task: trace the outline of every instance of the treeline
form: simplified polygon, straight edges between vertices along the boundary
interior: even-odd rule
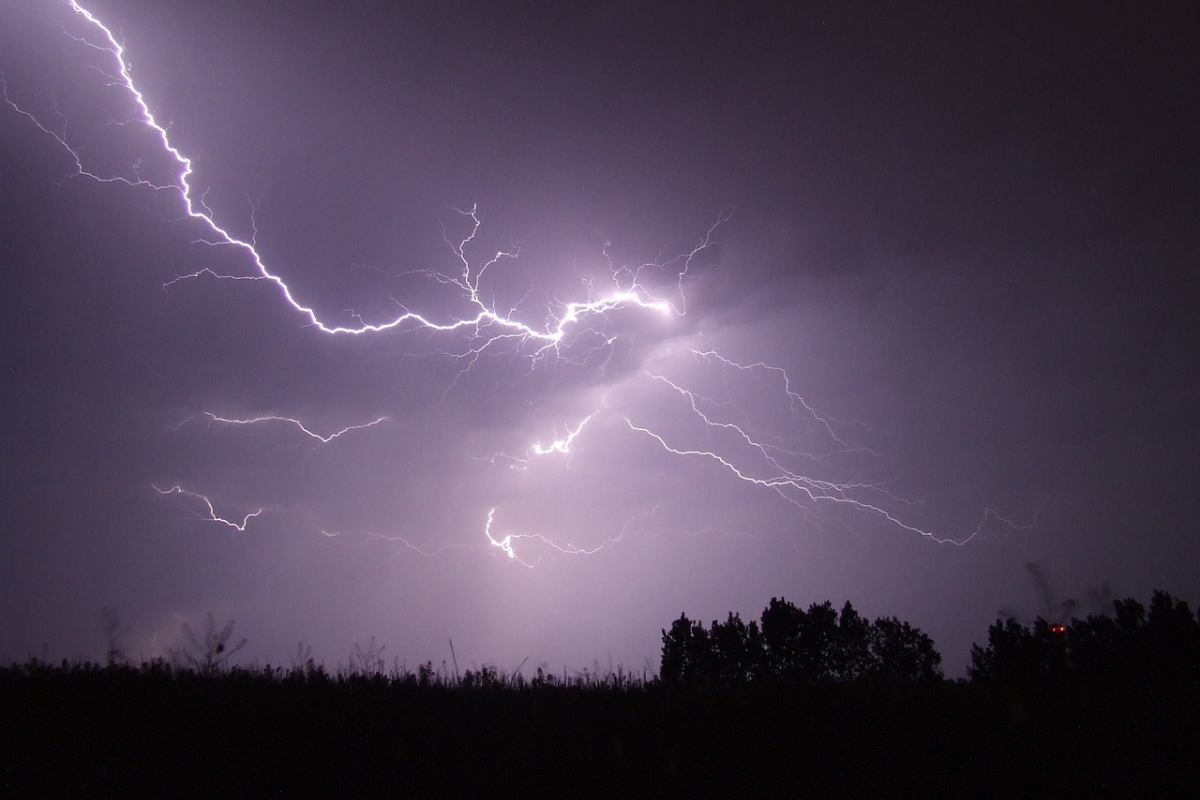
[[[1029,628],[1012,619],[999,620],[989,627],[987,646],[973,645],[969,678],[974,682],[1022,686],[1061,685],[1083,683],[1105,685],[1143,684],[1159,686],[1200,688],[1200,621],[1186,603],[1163,591],[1155,591],[1148,609],[1133,598],[1115,600],[1112,615],[1093,615],[1053,624],[1039,617]]]
[[[682,614],[662,635],[660,678],[665,684],[717,687],[767,682],[789,684],[867,683],[885,685],[908,685],[942,680],[941,657],[929,636],[908,623],[889,616],[870,621],[859,615],[848,601],[838,613],[829,602],[811,605],[806,611],[781,598],[772,598],[758,621],[747,623],[731,612],[724,623],[714,620],[708,628]]]
[[[550,674],[541,667],[523,672],[524,663],[508,673],[488,664],[459,672],[457,665],[422,663],[413,671],[394,658],[389,664],[374,638],[351,649],[348,660],[329,671],[302,644],[290,659],[291,666],[236,666],[231,660],[247,642],[233,639],[233,622],[218,624],[211,612],[201,633],[183,625],[183,646],[170,651],[169,657],[135,663],[119,645],[120,622],[106,609],[107,666],[84,661],[51,663],[35,659],[0,670],[8,674],[45,674],[48,670],[91,672],[102,669],[157,675],[212,677],[234,673],[260,680],[342,681],[369,680],[415,687],[448,689],[603,688],[687,687],[717,690],[741,686],[827,686],[836,684],[881,687],[919,686],[943,682],[942,657],[931,638],[920,629],[893,616],[865,619],[848,601],[838,611],[830,602],[812,603],[806,610],[784,599],[772,597],[758,619],[747,622],[733,612],[706,625],[683,614],[662,632],[659,672],[591,669]],[[1148,607],[1132,598],[1113,600],[1112,611],[1054,623],[1039,617],[1027,626],[1014,618],[998,619],[988,628],[986,644],[973,644],[968,675],[969,683],[1032,687],[1060,687],[1071,684],[1189,686],[1200,690],[1200,613],[1165,591],[1155,591]]]
[[[713,689],[747,685],[808,685],[853,684],[883,686],[911,686],[942,681],[941,658],[930,636],[908,623],[889,616],[867,621],[847,602],[839,612],[829,603],[811,604],[806,611],[782,598],[772,598],[758,621],[746,622],[731,612],[725,622],[714,621],[707,627],[683,614],[662,632],[660,680],[663,684]],[[972,683],[1032,687],[1062,687],[1073,684],[1131,685],[1136,684],[1200,689],[1200,620],[1187,603],[1163,591],[1155,591],[1148,609],[1132,597],[1113,601],[1113,612],[1053,623],[1039,617],[1029,627],[1012,618],[998,620],[988,628],[987,645],[973,645],[968,676]]]

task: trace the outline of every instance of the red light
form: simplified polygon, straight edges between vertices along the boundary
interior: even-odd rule
[[[1061,635],[1066,633],[1066,626],[1057,624],[1050,627],[1051,632],[1056,634]]]

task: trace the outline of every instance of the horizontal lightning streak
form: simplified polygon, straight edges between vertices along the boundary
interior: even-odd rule
[[[391,536],[377,533],[373,531],[367,531],[366,536],[400,544],[409,550],[413,551],[426,558],[431,558],[448,551],[466,549],[461,545],[455,544],[441,545],[431,550],[427,550],[415,545],[406,538],[402,536]]]
[[[940,544],[964,545],[977,535],[992,512],[987,509],[984,519],[970,535],[960,540],[939,537],[935,534],[899,520],[889,512],[876,506],[849,497],[819,494],[802,481],[782,476],[776,476],[764,479],[748,475],[723,457],[712,451],[674,448],[662,436],[625,418],[626,423],[630,429],[653,438],[664,450],[675,455],[703,457],[717,462],[742,481],[770,489],[792,504],[803,507],[800,501],[786,492],[787,487],[796,489],[813,502],[823,501],[851,506],[881,517],[895,526],[930,539]]]
[[[842,487],[835,483],[811,478],[792,472],[784,467],[768,452],[768,448],[775,449],[773,445],[761,442],[754,438],[741,427],[732,423],[714,421],[697,406],[698,395],[679,386],[663,376],[645,371],[642,373],[651,379],[665,384],[688,400],[694,415],[700,418],[708,428],[717,428],[732,431],[746,443],[758,451],[772,467],[791,480],[802,482],[815,490],[840,491]]]
[[[269,415],[242,419],[222,417],[207,411],[202,413],[213,422],[234,425],[251,425],[263,423],[283,423],[295,427],[305,435],[323,444],[327,444],[350,432],[370,428],[388,421],[387,417],[381,416],[369,422],[355,425],[348,426],[332,433],[323,435],[310,429],[298,419],[283,416]]]
[[[210,498],[202,494],[185,489],[178,485],[165,489],[152,484],[152,488],[161,495],[168,495],[177,494],[197,499],[202,501],[208,513],[208,517],[200,516],[204,520],[220,523],[239,532],[244,532],[250,519],[257,517],[264,511],[260,508],[244,516],[240,523],[221,517],[216,514],[215,508]]]
[[[485,536],[491,546],[502,551],[509,559],[531,569],[541,562],[541,558],[533,562],[526,561],[519,556],[513,546],[514,541],[535,541],[563,555],[591,556],[609,548],[620,542],[624,537],[629,527],[637,517],[627,520],[617,535],[593,547],[583,547],[567,542],[561,542],[539,534],[520,533],[516,534],[506,534],[498,540],[493,534],[492,530],[496,508],[491,508],[488,513],[484,530]]]
[[[988,522],[994,520],[1012,529],[1028,530],[1037,522],[1022,527],[987,507],[976,526],[963,538],[944,537],[900,519],[884,507],[863,500],[853,495],[867,489],[895,497],[878,485],[856,481],[842,482],[820,479],[798,473],[782,465],[771,451],[779,449],[754,437],[738,424],[714,420],[699,407],[697,400],[702,396],[680,386],[664,376],[646,372],[646,376],[667,386],[687,400],[694,415],[710,430],[716,429],[728,431],[759,455],[768,467],[764,476],[752,474],[732,461],[731,457],[710,449],[697,449],[677,447],[669,443],[664,436],[625,417],[625,423],[632,430],[652,438],[663,450],[674,455],[706,459],[715,462],[741,481],[773,491],[786,501],[798,507],[807,509],[813,504],[830,504],[850,508],[876,517],[893,526],[939,543],[963,546],[981,534]],[[759,362],[749,365],[738,364],[713,351],[691,351],[698,357],[716,360],[725,365],[743,371],[759,369],[778,373],[782,376],[784,388],[795,412],[797,404],[813,419],[820,421],[831,438],[850,449],[871,452],[865,448],[852,448],[837,438],[828,419],[821,416],[791,389],[790,380],[785,370]]]
[[[592,556],[609,549],[625,540],[636,522],[657,516],[661,508],[657,505],[650,510],[630,517],[623,523],[617,534],[591,547],[586,547],[540,535],[524,533],[506,534],[499,538],[493,533],[496,508],[489,509],[484,526],[486,545],[478,548],[459,543],[442,545],[432,549],[420,547],[404,536],[386,535],[369,530],[364,533],[368,537],[399,544],[425,558],[433,558],[443,553],[454,550],[466,552],[490,552],[498,549],[509,559],[531,569],[544,560],[526,561],[516,551],[513,543],[525,541],[546,547],[561,555],[574,556]],[[693,539],[707,535],[712,535],[735,539],[754,539],[755,535],[739,531],[730,532],[709,528],[698,530],[657,526],[652,529],[641,530],[632,532],[656,536],[675,535]],[[336,538],[344,535],[342,530],[320,529],[320,534],[328,538]]]
[[[790,407],[793,415],[797,414],[797,406],[803,409],[806,416],[820,424],[827,435],[847,452],[866,452],[874,456],[879,456],[876,452],[864,447],[851,445],[842,440],[832,426],[837,421],[819,414],[801,395],[791,390],[791,378],[783,368],[767,364],[761,361],[746,365],[733,361],[714,351],[703,351],[691,350],[692,355],[698,359],[715,360],[725,366],[744,372],[749,372],[758,370],[776,374],[781,377],[784,391],[789,400]]]

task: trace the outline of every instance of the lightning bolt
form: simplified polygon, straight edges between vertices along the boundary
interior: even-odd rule
[[[368,530],[365,534],[369,537],[400,544],[409,550],[413,551],[426,558],[432,558],[444,552],[466,549],[461,545],[455,544],[440,545],[432,550],[427,550],[414,544],[404,536],[391,536],[378,533]]]
[[[840,421],[819,414],[802,396],[792,390],[790,377],[785,370],[777,366],[769,365],[761,361],[746,365],[734,361],[712,350],[706,351],[691,350],[691,354],[699,360],[710,360],[744,373],[760,371],[778,375],[781,379],[784,392],[789,401],[789,406],[794,417],[806,417],[818,424],[829,438],[842,448],[841,452],[847,453],[864,452],[874,456],[880,455],[867,447],[848,444],[835,432],[834,425]]]
[[[1029,530],[1035,523],[1020,525],[987,507],[977,525],[961,538],[946,537],[903,520],[886,508],[861,497],[863,491],[875,491],[897,499],[878,484],[856,481],[838,481],[819,478],[797,472],[781,463],[777,453],[791,453],[773,443],[762,441],[740,424],[715,419],[701,407],[701,400],[715,401],[691,391],[663,376],[645,371],[647,377],[668,387],[686,400],[694,417],[698,418],[708,431],[723,431],[755,455],[762,465],[756,470],[737,464],[734,455],[713,449],[689,448],[670,444],[665,436],[647,427],[636,424],[627,416],[623,419],[630,430],[650,438],[665,451],[676,456],[704,459],[715,463],[740,481],[772,491],[787,502],[806,510],[818,505],[842,507],[874,517],[889,525],[926,538],[939,544],[964,545],[980,535],[991,520],[1013,529]],[[791,388],[791,381],[784,369],[761,363],[741,365],[712,351],[704,352],[692,351],[700,358],[713,360],[741,371],[762,370],[779,374],[794,414],[799,407],[809,418],[819,421],[825,431],[848,452],[871,451],[848,445],[837,436],[829,419],[821,416]]]
[[[179,485],[164,489],[152,484],[152,488],[161,495],[172,495],[176,494],[197,499],[203,503],[207,511],[207,516],[196,515],[201,519],[222,524],[238,532],[244,532],[250,520],[262,514],[264,509],[260,508],[245,515],[240,522],[235,522],[217,515],[215,508],[210,498],[202,494],[185,489]]]
[[[359,318],[357,325],[333,324],[322,319],[315,308],[301,301],[291,286],[268,266],[256,245],[256,234],[244,240],[217,222],[202,193],[198,199],[191,184],[194,163],[172,143],[167,128],[157,120],[147,100],[134,81],[125,50],[108,26],[80,3],[70,0],[69,6],[101,43],[86,36],[67,35],[74,41],[112,55],[115,72],[100,70],[110,85],[127,91],[137,112],[129,123],[139,123],[149,130],[176,168],[170,183],[160,184],[141,177],[101,176],[87,170],[79,151],[68,139],[20,107],[8,95],[6,82],[3,86],[5,102],[57,142],[73,158],[76,176],[178,194],[185,216],[199,223],[206,232],[196,243],[237,249],[249,258],[254,268],[252,275],[224,275],[208,267],[164,283],[167,288],[183,280],[207,276],[220,279],[262,281],[274,286],[282,300],[322,334],[358,336],[401,328],[446,332],[464,331],[471,334],[473,344],[455,357],[468,359],[468,370],[485,350],[500,343],[533,344],[535,357],[564,345],[569,330],[584,320],[619,308],[634,307],[667,316],[686,314],[686,302],[682,294],[683,284],[697,257],[711,245],[714,233],[730,216],[724,209],[707,232],[690,251],[662,264],[657,262],[612,269],[613,288],[599,296],[564,303],[542,328],[516,319],[514,308],[503,314],[481,296],[480,282],[491,267],[502,260],[516,259],[518,251],[498,250],[476,269],[465,251],[475,240],[481,223],[476,208],[454,210],[471,221],[471,231],[457,242],[443,236],[463,267],[458,276],[426,271],[440,283],[457,288],[472,308],[470,315],[440,321],[397,304],[401,312],[391,318],[369,323]],[[655,297],[641,281],[644,271],[674,269],[674,281],[681,293],[678,305]]]
[[[518,457],[502,451],[497,451],[490,456],[484,457],[474,457],[473,460],[494,465],[504,462],[509,470],[524,471],[529,463],[529,459]]]
[[[540,325],[518,318],[520,303],[503,310],[485,295],[484,279],[500,264],[518,259],[521,248],[498,249],[482,259],[474,255],[481,247],[478,236],[482,224],[477,206],[450,209],[468,222],[466,234],[456,238],[443,231],[443,238],[458,263],[454,275],[426,269],[419,272],[456,293],[469,310],[465,315],[438,317],[410,309],[395,298],[396,314],[370,322],[352,312],[356,325],[327,321],[268,264],[258,248],[258,232],[252,204],[250,238],[240,238],[219,222],[203,191],[198,195],[192,184],[195,164],[172,141],[167,127],[160,123],[134,80],[126,52],[110,28],[79,2],[68,0],[69,8],[86,27],[85,36],[64,32],[69,39],[112,59],[108,68],[94,67],[108,86],[123,90],[129,96],[135,113],[119,126],[141,126],[157,144],[157,157],[165,157],[172,166],[167,183],[142,176],[140,161],[132,166],[132,177],[91,172],[66,127],[48,124],[13,101],[6,80],[0,75],[0,94],[8,106],[53,140],[73,161],[71,176],[175,196],[182,207],[182,218],[196,223],[202,231],[195,244],[236,250],[250,262],[249,274],[225,274],[207,267],[163,283],[167,290],[183,281],[202,278],[266,283],[308,326],[327,336],[352,336],[420,330],[466,336],[464,349],[445,353],[464,362],[447,391],[491,349],[507,345],[535,360],[547,355],[580,364],[563,351],[590,333],[596,343],[586,357],[616,341],[590,325],[590,320],[620,309],[637,309],[669,318],[686,316],[685,282],[730,215],[726,208],[687,252],[633,266],[615,266],[608,241],[602,248],[612,284],[596,294],[588,282],[585,300],[555,301]],[[744,411],[741,423],[718,419],[712,408],[722,405],[659,374],[646,375],[680,395],[707,431],[730,436],[740,450],[756,460],[754,469],[730,452],[676,445],[659,433],[624,417],[628,429],[651,439],[668,454],[711,461],[738,480],[772,491],[788,502],[806,510],[822,504],[848,508],[941,544],[963,545],[978,536],[991,521],[1022,528],[989,508],[974,529],[963,538],[946,537],[904,521],[883,505],[865,499],[873,492],[897,499],[876,483],[834,480],[805,475],[784,463],[788,457],[803,456],[818,463],[835,454],[876,453],[840,437],[837,420],[819,414],[793,387],[787,371],[763,362],[739,363],[711,351],[691,351],[695,358],[741,375],[762,374],[779,379],[795,420],[805,419],[837,446],[831,453],[810,453],[788,449],[781,439],[769,439],[754,431]],[[564,555],[592,555],[620,540],[625,532],[590,549],[535,534],[493,535],[495,508],[490,509],[483,531],[488,545],[528,568],[537,565],[518,556],[514,543],[532,542]],[[317,433],[297,419],[275,415],[235,420],[204,412],[211,422],[234,425],[289,424],[324,445],[350,432],[382,424],[384,417],[328,434]],[[240,523],[218,516],[209,497],[176,486],[156,492],[185,495],[202,501],[209,515],[203,518],[242,532],[262,508],[244,516]],[[571,445],[597,411],[548,445],[534,442],[529,453],[535,456],[569,453]],[[662,285],[668,275],[678,299],[661,299],[650,287]],[[401,537],[378,537],[400,542],[423,555],[429,554]],[[528,460],[505,456],[522,465]]]
[[[496,510],[493,506],[488,512],[484,528],[484,534],[490,546],[503,552],[508,559],[532,569],[541,562],[541,558],[531,562],[525,560],[518,555],[514,547],[514,542],[525,541],[537,542],[562,555],[579,556],[591,556],[608,549],[622,541],[632,523],[642,515],[627,520],[617,535],[592,547],[579,546],[572,543],[553,539],[540,534],[520,533],[508,533],[497,539],[492,531]]]
[[[543,445],[539,442],[532,443],[530,451],[535,455],[541,456],[556,453],[569,454],[571,444],[584,428],[599,412],[599,409],[585,417],[573,428],[568,429],[568,433],[565,438],[556,440],[548,445]]]
[[[353,431],[362,430],[374,427],[388,421],[387,417],[381,416],[366,423],[348,426],[329,434],[320,434],[310,429],[300,420],[289,417],[270,415],[242,419],[221,417],[211,412],[205,411],[202,415],[208,418],[210,422],[232,425],[245,426],[266,423],[283,423],[299,430],[306,436],[317,441],[321,444],[327,444]],[[172,428],[176,430],[193,417],[189,417]]]

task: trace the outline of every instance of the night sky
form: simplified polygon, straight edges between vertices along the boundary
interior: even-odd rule
[[[461,664],[658,667],[659,630],[680,614],[755,617],[772,595],[900,616],[932,634],[954,676],[1002,608],[1026,620],[1046,611],[1026,564],[1048,575],[1052,602],[1110,591],[1145,598],[1155,586],[1200,601],[1196,452],[1200,26],[1189,4],[349,3],[98,0],[85,5],[122,45],[134,84],[174,147],[192,161],[191,216],[178,186],[181,167],[149,127],[103,31],[64,2],[0,1],[0,658],[102,656],[101,607],[118,608],[131,656],[162,656],[210,609],[236,621],[248,660],[283,662],[302,640],[335,665],[357,641],[387,643],[386,657]]]

